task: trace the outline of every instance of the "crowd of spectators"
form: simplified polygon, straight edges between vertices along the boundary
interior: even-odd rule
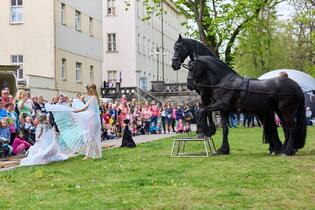
[[[18,90],[16,96],[11,95],[8,87],[1,90],[0,103],[0,157],[7,157],[13,155],[24,155],[27,150],[40,139],[43,134],[47,132],[50,128],[55,127],[58,133],[58,128],[54,121],[53,115],[46,110],[45,103],[58,104],[62,104],[71,106],[72,99],[69,99],[67,96],[61,95],[54,96],[50,101],[45,100],[42,96],[31,96],[29,91],[23,90]],[[102,140],[114,139],[122,136],[123,130],[124,120],[129,119],[129,125],[132,135],[159,134],[175,132],[177,133],[190,132],[190,126],[193,115],[191,109],[188,105],[176,104],[168,102],[164,104],[157,104],[156,101],[140,103],[133,99],[129,102],[124,94],[120,100],[112,103],[106,102],[101,102],[100,107],[100,116],[102,124]],[[78,94],[76,98],[85,103],[85,96]]]

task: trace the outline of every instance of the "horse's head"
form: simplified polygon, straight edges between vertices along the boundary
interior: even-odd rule
[[[188,89],[193,90],[195,90],[197,88],[197,84],[201,82],[202,80],[204,70],[202,64],[197,61],[199,60],[194,60],[196,61],[190,61],[188,65],[188,71],[189,69],[187,80],[187,85]]]
[[[174,47],[174,54],[172,60],[172,66],[173,70],[179,70],[181,66],[181,65],[185,60],[188,56],[189,55],[189,51],[188,47],[185,43],[184,40],[180,34],[179,33],[179,37],[177,41],[175,42]]]

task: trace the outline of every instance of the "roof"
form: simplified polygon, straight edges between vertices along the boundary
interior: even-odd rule
[[[290,78],[299,84],[304,92],[308,92],[309,94],[313,94],[309,92],[311,91],[315,91],[315,79],[311,76],[301,71],[290,69],[278,69],[280,70],[276,70],[268,72],[259,77],[260,80],[273,78],[279,76],[280,72],[285,72],[287,73],[289,78]]]

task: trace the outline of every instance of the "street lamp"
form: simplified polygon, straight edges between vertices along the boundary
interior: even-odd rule
[[[160,50],[158,46],[157,46],[156,50],[157,62],[157,81],[159,81],[159,54]]]
[[[163,0],[160,0],[161,14],[161,43],[162,41],[161,45],[162,44],[161,48],[162,56],[162,80],[163,82],[165,78],[164,77],[164,24],[163,26],[164,20],[164,15]]]

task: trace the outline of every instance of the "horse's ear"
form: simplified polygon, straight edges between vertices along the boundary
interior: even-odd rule
[[[180,33],[179,32],[179,36],[178,41],[182,41],[182,37]]]

